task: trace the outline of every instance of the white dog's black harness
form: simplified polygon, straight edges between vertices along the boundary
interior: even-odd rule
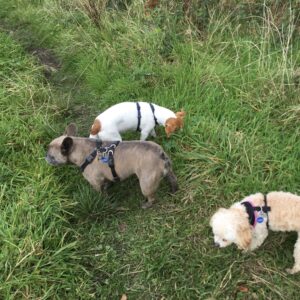
[[[140,125],[141,121],[141,108],[139,102],[136,102],[137,112],[137,118],[138,120],[137,125],[137,129],[135,130],[140,131],[141,131]],[[155,124],[156,125],[154,126],[159,125],[159,124],[155,115],[155,109],[153,104],[151,103],[149,103],[151,110],[152,111]]]
[[[249,221],[250,225],[254,226],[257,220],[255,215],[255,211],[260,212],[266,214],[267,218],[267,220],[266,224],[268,229],[269,229],[269,221],[268,212],[271,211],[271,207],[269,206],[267,206],[267,197],[268,196],[264,195],[264,206],[260,207],[261,206],[253,206],[250,202],[246,201],[242,202],[241,204],[245,206]]]
[[[119,141],[111,143],[109,146],[103,147],[102,146],[102,142],[98,140],[96,142],[96,147],[86,158],[84,162],[80,167],[81,172],[83,172],[88,165],[93,162],[93,161],[96,157],[98,153],[99,155],[99,160],[103,163],[107,163],[111,170],[112,175],[113,177],[113,181],[119,181],[120,179],[116,172],[115,168],[114,159],[114,152],[116,148],[120,142]]]

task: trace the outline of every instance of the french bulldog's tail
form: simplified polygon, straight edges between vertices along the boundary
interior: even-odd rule
[[[177,178],[172,169],[172,165],[171,161],[167,155],[165,154],[167,153],[162,152],[161,157],[164,161],[165,163],[164,170],[164,174],[168,181],[170,185],[171,189],[171,193],[175,193],[178,189],[178,187]]]

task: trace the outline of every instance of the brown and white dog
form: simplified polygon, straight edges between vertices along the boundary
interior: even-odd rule
[[[99,138],[105,141],[121,141],[122,139],[120,133],[131,130],[137,131],[141,131],[140,140],[146,140],[149,134],[154,137],[156,136],[155,129],[154,129],[156,125],[164,125],[167,137],[168,137],[179,128],[183,128],[183,120],[185,113],[182,111],[175,113],[168,109],[151,103],[143,102],[123,102],[112,106],[99,115],[98,115],[93,124],[90,131],[90,138]]]
[[[176,177],[172,169],[170,159],[160,146],[154,142],[138,141],[125,141],[115,145],[113,153],[114,170],[121,181],[134,174],[138,177],[142,194],[149,200],[141,207],[146,208],[150,207],[155,199],[155,193],[162,178],[166,177],[170,184],[172,193],[176,192],[178,188]],[[70,163],[80,167],[86,180],[92,185],[95,190],[101,191],[104,185],[108,181],[114,181],[115,177],[109,164],[101,162],[96,146],[99,141],[94,139],[86,138],[76,137],[77,130],[75,124],[70,124],[66,129],[65,134],[53,140],[49,145],[46,157],[46,161],[50,164],[55,166]],[[112,143],[106,142],[102,144],[103,150]]]
[[[253,250],[259,247],[264,241],[268,235],[268,230],[279,231],[295,231],[299,234],[294,249],[294,256],[295,262],[292,269],[287,269],[287,272],[293,274],[300,271],[300,196],[286,192],[271,192],[266,195],[258,193],[248,196],[241,201],[234,203],[229,209],[221,208],[212,216],[210,223],[214,236],[215,246],[223,248],[233,243],[237,245],[239,249],[246,250]]]

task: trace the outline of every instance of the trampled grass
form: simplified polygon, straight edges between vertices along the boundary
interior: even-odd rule
[[[0,1],[1,8],[0,57],[0,130],[1,152],[0,227],[1,240],[0,269],[0,296],[4,299],[119,299],[123,293],[130,299],[298,299],[299,275],[289,276],[283,270],[293,264],[294,233],[272,233],[261,248],[252,253],[243,254],[234,247],[219,250],[212,247],[212,235],[208,223],[211,215],[219,206],[227,206],[248,194],[259,191],[283,190],[299,193],[300,150],[299,129],[299,37],[299,17],[291,2],[282,6],[281,14],[267,1],[250,15],[243,16],[243,11],[211,8],[204,27],[197,27],[194,14],[189,20],[184,16],[177,2],[167,1],[149,15],[144,14],[142,1],[132,1],[118,9],[110,1],[98,24],[93,23],[83,9],[82,1]],[[178,110],[182,108],[187,112],[185,128],[168,140],[160,127],[156,141],[170,154],[181,190],[174,196],[169,196],[167,184],[161,183],[155,207],[145,211],[139,207],[143,200],[136,178],[113,186],[102,196],[93,191],[77,169],[67,166],[57,169],[47,165],[44,158],[48,143],[62,132],[69,121],[77,122],[81,135],[86,136],[94,117],[102,110],[117,102],[128,100],[147,100]],[[50,49],[61,63],[55,72],[44,76],[44,68],[34,54],[34,49]],[[138,134],[128,134],[127,138],[137,138]],[[201,20],[201,10],[195,12]]]

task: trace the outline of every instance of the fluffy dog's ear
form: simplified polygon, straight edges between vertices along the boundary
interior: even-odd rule
[[[77,134],[77,127],[75,123],[70,123],[66,128],[64,134],[64,135],[71,136],[76,136]]]
[[[212,216],[210,220],[209,226],[210,225],[212,228],[213,222],[216,217],[217,216],[221,213],[224,213],[228,210],[224,208],[219,208]]]
[[[63,141],[61,145],[61,153],[65,156],[69,154],[73,145],[73,139],[70,137],[66,137]]]
[[[237,230],[236,235],[236,242],[239,249],[246,250],[249,248],[252,238],[252,233],[250,223],[249,225],[248,220],[246,220],[246,223],[240,224],[240,225]]]
[[[90,133],[92,135],[97,135],[101,130],[101,124],[99,120],[97,119],[96,118],[91,128]]]

